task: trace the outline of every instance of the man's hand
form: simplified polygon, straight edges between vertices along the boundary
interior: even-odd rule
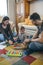
[[[11,40],[7,41],[10,42],[8,43],[12,45],[13,43]]]
[[[23,43],[25,46],[29,41],[30,43],[30,39],[25,39]]]
[[[25,39],[24,42],[26,43],[30,42],[30,39]]]

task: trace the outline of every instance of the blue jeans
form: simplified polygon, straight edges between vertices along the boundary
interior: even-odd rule
[[[43,51],[43,43],[35,42],[31,42],[29,46],[29,50],[30,49],[34,51]]]
[[[28,55],[34,52],[39,51],[43,51],[43,43],[35,42],[29,42],[28,46],[27,44],[27,49],[23,52],[27,55]],[[29,37],[31,40],[32,37],[33,36]]]
[[[0,34],[0,41],[5,41],[6,40],[3,34]],[[14,36],[18,35],[14,32],[13,35]],[[9,38],[10,38],[10,37],[9,36]]]

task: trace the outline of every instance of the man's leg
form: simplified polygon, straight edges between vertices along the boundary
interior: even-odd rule
[[[29,50],[30,49],[33,51],[38,51],[43,50],[43,44],[42,44],[38,42],[31,42],[29,46]]]
[[[26,55],[28,55],[34,52],[39,51],[43,51],[43,44],[42,44],[38,42],[31,42],[28,46],[28,48],[25,52]]]

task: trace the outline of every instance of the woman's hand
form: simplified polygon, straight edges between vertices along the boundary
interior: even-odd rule
[[[12,45],[13,43],[11,40],[7,41],[10,42],[8,43]]]

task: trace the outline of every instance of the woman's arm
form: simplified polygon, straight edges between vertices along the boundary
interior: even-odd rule
[[[11,37],[13,38],[13,34],[9,23],[8,25],[7,28],[8,26],[8,30],[9,32]]]
[[[8,28],[8,30],[13,42],[15,42],[15,38],[14,38],[11,28],[9,23]]]

